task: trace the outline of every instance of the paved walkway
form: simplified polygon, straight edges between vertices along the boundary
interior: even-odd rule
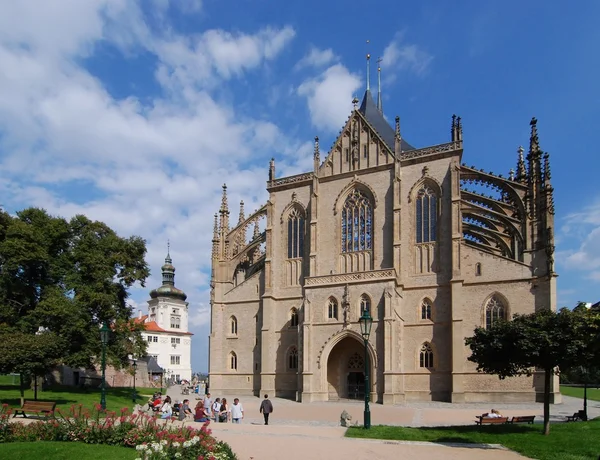
[[[301,404],[280,398],[271,398],[275,409],[269,426],[264,426],[259,410],[261,399],[256,397],[240,397],[245,413],[243,423],[239,425],[228,423],[212,423],[211,428],[216,438],[229,443],[241,460],[297,460],[309,458],[317,460],[357,459],[394,459],[406,457],[448,460],[459,459],[488,460],[525,458],[520,455],[497,446],[444,445],[433,443],[400,442],[352,439],[344,437],[345,429],[339,426],[340,414],[344,409],[352,416],[354,422],[362,424],[364,404],[357,401],[344,401]],[[456,404],[432,402],[387,406],[371,403],[372,425],[428,426],[469,425],[474,424],[475,416],[488,411],[493,407],[488,404]],[[537,415],[540,423],[543,412],[543,404],[532,403],[528,404],[493,404],[503,415]],[[551,419],[556,422],[564,420],[566,415],[571,415],[582,407],[582,399],[564,397],[562,404],[551,406]],[[182,396],[179,387],[171,387],[168,392],[173,400],[189,398],[193,407],[198,395]],[[588,412],[591,417],[600,416],[600,402],[588,401]],[[235,396],[225,395],[229,402],[233,402]]]

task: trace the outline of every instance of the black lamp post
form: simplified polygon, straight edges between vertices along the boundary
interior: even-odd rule
[[[105,380],[106,360],[106,347],[109,338],[110,330],[106,322],[104,322],[100,331],[101,340],[102,344],[102,359],[101,363],[102,369],[101,394],[101,399],[100,404],[102,409],[105,410],[106,408],[106,384]]]
[[[136,390],[136,379],[137,365],[137,361],[134,357],[133,359],[133,365],[132,363],[133,371],[133,393],[132,398],[134,405],[136,402],[137,397]]]
[[[371,425],[371,417],[369,404],[370,396],[370,370],[368,348],[368,343],[373,320],[368,309],[365,308],[362,315],[359,320],[360,324],[361,332],[364,341],[365,353],[365,393],[364,397],[365,401],[364,416],[364,429],[370,429]]]

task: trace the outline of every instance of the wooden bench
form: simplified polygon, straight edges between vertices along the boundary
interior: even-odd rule
[[[533,424],[534,422],[535,416],[513,416],[510,422],[511,424],[518,423],[524,423]]]
[[[477,416],[478,420],[476,420],[476,424],[478,425],[489,424],[504,424],[509,423],[508,421],[508,417],[503,417],[491,418],[489,417]]]
[[[48,401],[35,401],[25,400],[22,407],[20,409],[16,409],[14,413],[13,418],[20,414],[27,418],[26,412],[28,413],[43,414],[47,417],[53,415],[54,409],[55,411],[56,402]]]

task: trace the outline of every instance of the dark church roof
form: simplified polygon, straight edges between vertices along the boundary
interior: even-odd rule
[[[369,90],[367,89],[365,93],[359,110],[381,137],[391,150],[393,153],[395,146],[395,133],[393,128],[388,123],[381,112],[377,107]],[[402,152],[416,149],[403,139],[402,138],[401,143]]]

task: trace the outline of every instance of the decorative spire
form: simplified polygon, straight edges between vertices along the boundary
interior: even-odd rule
[[[514,181],[515,179],[515,173],[514,169],[511,168],[509,171],[509,180]]]
[[[258,222],[255,222],[255,224],[253,234],[253,238],[251,239],[256,240],[258,237],[259,239],[260,233],[259,226]]]
[[[518,151],[518,156],[517,171],[516,180],[520,182],[525,182],[527,178],[527,173],[525,165],[524,154],[523,156],[524,150],[523,146],[519,146]]]
[[[318,160],[320,159],[319,139],[319,138],[317,135],[314,139],[314,158]]]
[[[454,142],[457,140],[457,132],[456,119],[456,115],[454,114],[452,115],[451,134],[451,141]]]
[[[222,189],[222,198],[221,207],[219,212],[221,216],[220,226],[222,231],[228,232],[229,228],[229,212],[227,198],[227,188],[226,184],[223,184]]]
[[[381,68],[380,64],[383,58],[379,57],[376,62],[377,62],[378,66],[377,70],[378,72],[378,90],[377,107],[382,114],[383,114],[382,102],[381,83]]]
[[[395,123],[394,146],[394,152],[398,159],[399,159],[399,155],[401,154],[401,140],[400,121],[400,117],[396,115],[395,119]]]
[[[319,139],[317,135],[314,139],[314,145],[313,162],[314,172],[315,176],[318,176],[318,173],[320,165],[320,158]]]
[[[539,140],[538,136],[537,127],[537,120],[534,116],[530,122],[531,129],[530,142],[530,146],[529,153],[532,154],[536,154],[540,152]]]
[[[544,158],[544,165],[543,174],[544,182],[548,184],[550,183],[551,175],[550,165],[549,160],[549,153],[545,152],[543,156]]]
[[[218,219],[218,215],[219,214],[215,213],[214,216],[213,236],[212,243],[212,256],[213,260],[218,258],[219,248],[219,240],[220,242],[219,234]]]
[[[359,101],[357,97],[355,96],[352,100],[352,105],[353,103],[354,110],[358,110],[358,105]]]
[[[367,51],[366,59],[367,63],[367,75],[366,90],[370,92],[370,55]],[[366,41],[367,45],[367,49],[368,49],[370,41],[368,40]]]
[[[269,166],[269,180],[270,182],[275,180],[275,161],[273,157],[270,161]]]
[[[242,199],[240,202],[239,218],[238,225],[242,223],[245,219],[244,205],[244,201]]]
[[[459,115],[456,119],[456,124],[457,138],[456,140],[460,142],[463,140],[462,137],[462,127],[461,118]]]
[[[175,269],[172,264],[172,260],[170,254],[170,241],[168,241],[167,248],[168,246],[167,255],[165,259],[165,263],[162,267],[162,271],[163,285],[167,285],[174,286]]]

